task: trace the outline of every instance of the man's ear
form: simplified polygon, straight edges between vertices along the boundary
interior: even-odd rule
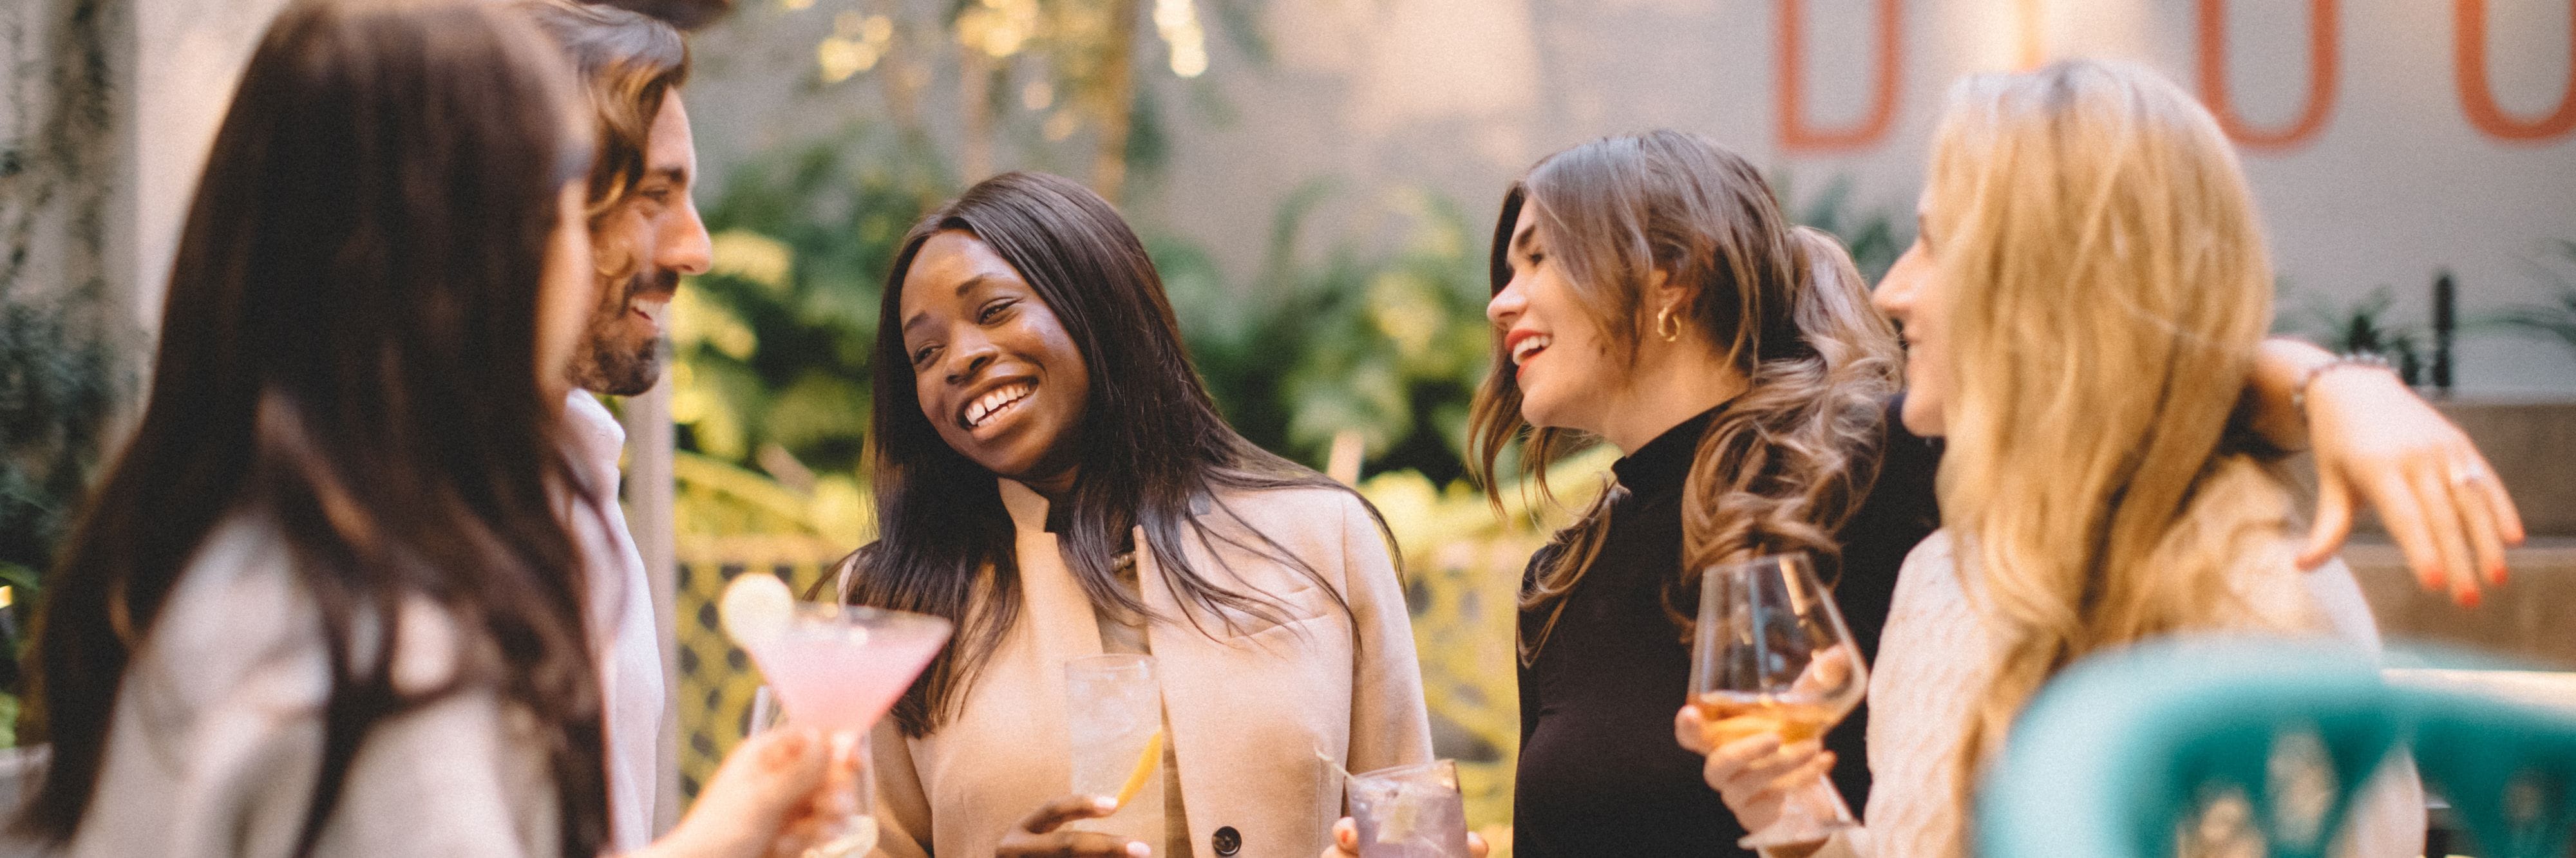
[[[617,227],[623,219],[631,216],[622,201],[618,208],[592,226],[591,233],[595,274],[604,280],[617,280],[631,275],[638,269],[639,255],[632,236],[621,234]]]

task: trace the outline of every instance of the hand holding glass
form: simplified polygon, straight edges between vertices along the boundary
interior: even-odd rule
[[[935,617],[863,607],[813,603],[795,604],[777,577],[756,573],[742,575],[726,591],[721,607],[728,634],[752,656],[780,700],[790,722],[822,729],[832,740],[836,773],[854,770],[842,763],[854,757],[865,765],[868,732],[936,654],[950,635],[950,623]],[[804,858],[837,858],[868,853],[878,840],[866,769],[860,767],[850,781],[833,783],[835,802],[847,806],[848,816],[828,824],[819,845],[806,851]],[[768,727],[765,700],[758,700],[748,732]]]
[[[1455,761],[1445,759],[1423,764],[1382,769],[1349,777],[1349,799],[1358,832],[1358,854],[1363,858],[1470,858],[1463,808]]]
[[[1072,828],[1114,834],[1150,844],[1164,843],[1165,803],[1161,765],[1167,740],[1155,660],[1142,654],[1108,654],[1068,660],[1065,666],[1067,727],[1072,756],[1072,793],[1114,799],[1118,808],[1106,817],[1075,821]]]
[[[1691,672],[1690,702],[1703,720],[1703,735],[1711,748],[1765,733],[1776,734],[1784,745],[1818,739],[1857,706],[1867,691],[1867,671],[1828,589],[1820,584],[1805,554],[1786,554],[1704,569]],[[1819,781],[1815,788],[1793,795],[1776,821],[1744,838],[1739,845],[1755,848],[1821,841],[1835,830],[1858,824],[1830,781]]]

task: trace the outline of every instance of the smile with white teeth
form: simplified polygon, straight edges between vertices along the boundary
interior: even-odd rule
[[[1029,382],[1019,382],[1006,385],[984,395],[968,405],[962,414],[964,425],[970,430],[981,426],[993,415],[1024,399],[1034,391],[1034,384]]]
[[[1522,363],[1531,355],[1545,348],[1552,343],[1552,338],[1547,335],[1535,335],[1523,339],[1512,348],[1512,360],[1515,365]]]

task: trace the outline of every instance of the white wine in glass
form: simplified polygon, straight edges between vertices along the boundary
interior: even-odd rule
[[[1704,736],[1712,747],[1766,733],[1776,734],[1784,745],[1819,739],[1863,700],[1867,686],[1867,670],[1831,595],[1819,581],[1806,554],[1793,552],[1703,569],[1700,606],[1695,633],[1689,700],[1702,716]],[[1772,847],[1825,840],[1835,830],[1857,825],[1840,794],[1827,779],[1791,797],[1776,821],[1739,842],[1746,848]]]

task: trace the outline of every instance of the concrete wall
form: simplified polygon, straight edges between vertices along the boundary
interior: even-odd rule
[[[256,40],[285,0],[24,0],[0,8],[0,243],[0,295],[21,301],[60,297],[88,305],[104,332],[136,339],[136,356],[148,355],[149,333],[158,328],[161,301],[177,235],[217,125]]]
[[[129,116],[134,200],[134,314],[145,330],[158,330],[162,297],[179,233],[214,136],[254,47],[284,0],[132,0],[137,52],[132,72],[137,85]]]
[[[112,0],[26,0],[0,8],[0,298],[25,302],[66,301],[84,305],[85,322],[104,325],[117,312],[106,310],[131,295],[129,181],[120,153],[130,88],[131,20],[128,8]]]

